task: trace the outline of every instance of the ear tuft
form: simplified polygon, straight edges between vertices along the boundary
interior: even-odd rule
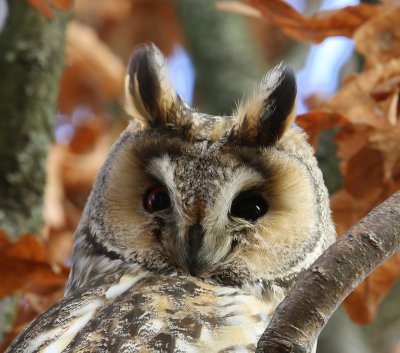
[[[177,100],[177,96],[173,88],[167,69],[165,58],[159,50],[153,43],[147,45],[143,45],[135,49],[130,59],[125,83],[126,107],[127,112],[136,118],[151,126],[166,122],[168,112],[173,106]]]
[[[237,140],[236,142],[247,145],[271,145],[277,142],[295,119],[295,105],[297,89],[294,71],[289,67],[283,64],[280,64],[267,73],[259,86],[249,98],[240,104],[237,113],[237,122],[233,132],[232,139]]]

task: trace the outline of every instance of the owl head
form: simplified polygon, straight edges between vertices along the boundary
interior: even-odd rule
[[[126,80],[126,108],[134,118],[113,147],[97,178],[75,237],[73,263],[68,290],[79,287],[90,279],[123,267],[140,266],[153,273],[167,275],[173,272],[183,273],[219,285],[247,288],[264,299],[279,291],[285,291],[299,272],[308,267],[336,237],[330,214],[327,191],[315,158],[303,132],[293,124],[295,116],[296,84],[293,71],[282,64],[271,70],[257,86],[252,94],[240,104],[233,116],[212,116],[194,111],[175,93],[168,74],[164,57],[153,44],[137,48],[130,60]]]

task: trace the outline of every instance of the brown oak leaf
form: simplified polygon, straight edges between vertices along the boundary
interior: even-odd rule
[[[357,50],[364,55],[368,67],[372,67],[378,64],[390,61],[393,58],[400,57],[400,27],[397,25],[400,17],[400,6],[395,7],[391,7],[385,11],[371,19],[358,28],[354,35]]]
[[[384,9],[384,5],[375,5],[363,4],[341,8],[336,10],[322,11],[308,17],[304,16],[283,0],[247,0],[249,6],[245,6],[237,1],[221,1],[217,3],[217,7],[222,10],[240,13],[254,17],[260,17],[273,23],[281,29],[284,33],[293,38],[302,41],[309,41],[315,43],[319,43],[326,38],[332,36],[342,36],[351,37],[357,28],[369,19]]]
[[[71,9],[73,4],[73,0],[27,0],[28,4],[33,8],[40,12],[43,16],[51,20],[54,16],[54,6],[55,6],[62,10],[67,10]]]
[[[10,295],[18,290],[25,290],[34,283],[38,285],[48,286],[61,285],[65,283],[68,276],[68,269],[63,266],[57,268],[57,272],[53,269],[52,265],[48,260],[47,251],[44,245],[38,238],[31,234],[27,234],[20,236],[14,244],[4,232],[0,232],[0,276],[1,280],[0,287],[0,298]]]

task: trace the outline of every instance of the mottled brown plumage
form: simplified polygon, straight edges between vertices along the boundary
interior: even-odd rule
[[[130,61],[126,83],[128,110],[135,118],[115,144],[97,178],[75,236],[73,264],[65,298],[40,317],[20,335],[8,352],[215,352],[253,352],[256,343],[277,305],[283,298],[299,273],[310,265],[336,237],[330,215],[328,194],[315,158],[303,132],[293,125],[296,87],[293,71],[282,65],[274,68],[232,117],[214,117],[196,112],[187,106],[174,91],[166,72],[165,60],[156,47],[149,45],[138,48]]]
[[[223,287],[207,284],[193,277],[181,276],[175,274],[156,276],[139,270],[118,271],[93,281],[91,286],[78,289],[73,296],[68,296],[40,317],[33,326],[16,341],[16,351],[56,352],[196,352],[229,351],[230,347],[240,347],[253,349],[254,334],[260,335],[268,321],[272,307],[238,288]],[[97,319],[90,321],[91,316]]]

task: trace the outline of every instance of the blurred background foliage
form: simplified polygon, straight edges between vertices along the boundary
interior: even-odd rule
[[[25,1],[26,9],[15,10],[10,1],[0,0],[0,56],[6,61],[7,46],[19,41],[10,39],[10,33],[23,36],[17,28],[24,28],[24,22],[11,26],[10,18],[22,19],[22,14],[38,17],[42,31],[51,35],[35,46],[38,53],[50,43],[53,48],[56,39],[51,36],[59,30],[62,34],[55,47],[65,57],[56,60],[63,66],[55,112],[50,111],[53,138],[47,162],[43,212],[43,220],[32,227],[28,226],[31,215],[27,214],[25,223],[16,221],[0,224],[1,283],[0,297],[5,297],[17,291],[20,295],[7,335],[3,337],[3,349],[27,323],[61,297],[68,272],[73,235],[94,179],[112,144],[130,119],[124,114],[123,87],[126,64],[134,47],[148,41],[154,42],[168,58],[168,63],[176,90],[190,104],[202,111],[214,114],[230,114],[241,98],[268,69],[284,60],[297,70],[299,91],[298,104],[299,116],[298,123],[306,129],[314,146],[332,198],[333,213],[340,235],[372,208],[400,188],[400,132],[398,99],[400,86],[399,37],[400,1],[388,1],[372,5],[364,5],[355,0],[250,0],[241,2],[206,0],[83,0]],[[354,323],[342,309],[331,319],[321,336],[318,352],[337,353],[400,353],[400,283],[398,279],[400,258],[396,256],[358,289],[347,302],[346,307]],[[4,120],[10,114],[0,106],[3,133],[13,122]],[[29,70],[29,64],[23,60],[15,64],[19,70]],[[49,85],[44,92],[57,94],[55,85]],[[27,234],[19,237],[17,243],[10,242],[22,233],[36,233],[40,238]],[[0,309],[9,312],[12,306],[3,304]],[[73,9],[67,23],[64,12]],[[1,321],[0,331],[4,333],[6,323]],[[37,125],[28,125],[30,131],[36,131]],[[51,72],[45,61],[43,71]],[[25,197],[12,195],[13,200]],[[3,151],[9,147],[0,144]],[[9,84],[3,81],[3,89]]]

